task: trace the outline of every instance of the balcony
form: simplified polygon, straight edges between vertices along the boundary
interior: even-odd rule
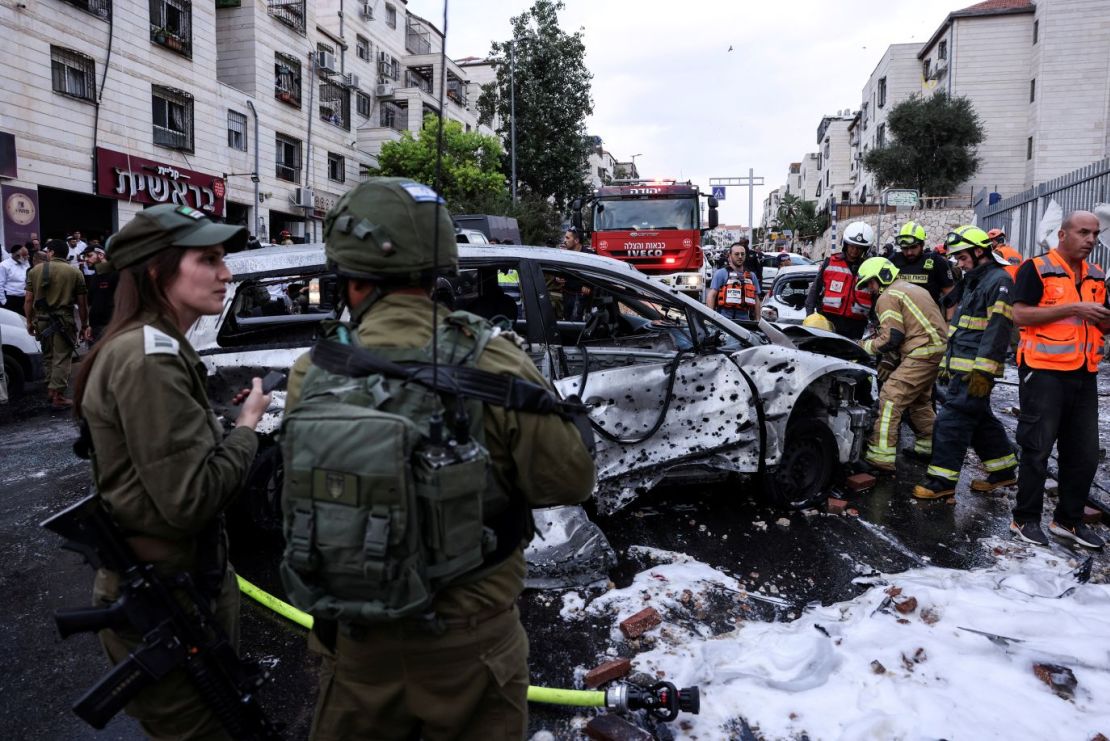
[[[305,0],[270,0],[268,4],[268,12],[275,19],[304,35],[306,26],[305,19]]]
[[[111,0],[62,0],[66,3],[106,20],[110,17],[112,7]]]
[[[419,55],[431,53],[431,33],[425,25],[419,22],[415,21],[410,17],[407,21],[406,26],[406,49],[409,53]]]
[[[399,132],[408,130],[408,108],[391,102],[382,102],[380,105],[379,123],[381,128],[388,128]]]
[[[425,77],[422,73],[424,70],[419,71],[411,69],[407,69],[405,73],[405,80],[404,87],[412,88],[416,88],[430,95],[433,94],[433,84],[430,77]]]

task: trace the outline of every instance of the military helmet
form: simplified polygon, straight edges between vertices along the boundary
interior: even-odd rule
[[[896,241],[899,247],[907,247],[919,244],[923,244],[926,238],[926,232],[923,226],[913,221],[909,221],[902,226],[896,238]]]
[[[877,279],[883,288],[888,287],[898,276],[899,270],[891,261],[883,257],[873,257],[864,261],[860,266],[857,276],[856,290],[863,290],[864,286],[872,279]]]
[[[357,278],[419,283],[436,274],[455,275],[458,267],[458,252],[453,222],[440,196],[429,187],[406,178],[376,177],[364,181],[341,197],[324,219],[325,253],[329,264],[341,275]],[[435,247],[438,227],[438,255]]]

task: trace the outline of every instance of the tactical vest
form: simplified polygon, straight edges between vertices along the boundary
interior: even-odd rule
[[[432,419],[437,415],[446,420],[448,431],[458,418],[456,402],[426,387],[376,373],[357,378],[328,371],[313,363],[305,376],[300,403],[282,419],[281,444],[285,468],[282,498],[286,546],[281,567],[283,583],[294,605],[319,618],[358,623],[383,622],[425,613],[438,592],[448,586],[481,578],[525,539],[527,509],[522,507],[518,518],[506,518],[515,505],[492,477],[490,456],[483,442],[482,403],[471,400],[462,402],[469,420],[469,440],[432,440]],[[436,330],[440,363],[474,366],[493,334],[492,324],[465,312],[452,312]],[[423,349],[373,348],[374,354],[394,362],[432,364],[431,344]],[[325,328],[325,340],[354,338],[354,329],[337,322]],[[487,522],[515,519],[511,532],[496,532]]]
[[[849,265],[843,258],[841,252],[831,255],[823,273],[824,288],[821,312],[827,315],[844,317],[857,320],[867,320],[872,304],[872,296],[868,291],[856,291],[856,276]]]
[[[1018,363],[1035,369],[1070,371],[1084,368],[1091,372],[1096,372],[1103,355],[1103,334],[1096,326],[1077,317],[1069,317],[1047,324],[1021,326],[1017,356]],[[1106,300],[1105,274],[1099,265],[1085,262],[1078,290],[1074,275],[1055,249],[1046,254],[1032,259],[1043,285],[1043,291],[1039,307],[1049,307],[1084,301],[1103,305]]]
[[[758,299],[755,288],[755,284],[750,273],[742,271],[729,270],[725,283],[718,290],[717,309],[728,309],[753,311]]]

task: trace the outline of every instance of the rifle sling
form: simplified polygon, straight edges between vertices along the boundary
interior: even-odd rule
[[[426,363],[395,363],[366,349],[330,340],[321,340],[311,349],[312,362],[327,371],[355,378],[378,374],[404,381],[417,383],[435,391],[469,398],[508,409],[541,414],[556,414],[568,418],[586,411],[584,406],[569,400],[562,400],[549,390],[537,384],[521,379],[475,368],[444,364],[436,368]]]

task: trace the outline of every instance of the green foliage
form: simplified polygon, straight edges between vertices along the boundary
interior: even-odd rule
[[[974,150],[984,139],[983,128],[970,100],[964,97],[949,97],[944,91],[933,95],[912,97],[892,109],[886,122],[892,139],[887,145],[868,152],[863,161],[864,167],[875,175],[880,188],[891,187],[917,189],[921,195],[950,195],[954,189],[974,175],[981,163]]]
[[[562,213],[546,198],[525,190],[518,193],[518,204],[507,213],[517,219],[523,245],[545,246],[554,241],[556,246],[561,240],[563,233],[563,222]]]
[[[535,0],[532,8],[511,20],[513,39],[493,43],[490,56],[498,78],[484,88],[478,104],[482,120],[488,123],[499,117],[497,132],[501,135],[505,153],[503,162],[504,172],[509,175],[510,129],[511,118],[510,55],[514,58],[517,171],[518,183],[541,200],[552,197],[558,210],[564,208],[569,200],[587,191],[585,179],[593,138],[586,136],[585,119],[593,111],[590,90],[591,73],[585,67],[585,48],[580,31],[568,35],[559,26],[557,13],[565,7],[561,0]]]
[[[787,193],[781,200],[776,215],[777,224],[782,228],[792,230],[795,239],[812,239],[821,234],[827,229],[829,217],[826,213],[818,214],[816,210],[816,202],[804,200],[793,194]]]
[[[508,206],[509,196],[507,185],[500,168],[500,145],[495,137],[464,131],[461,122],[447,120],[444,125],[442,166],[440,193],[446,199],[449,211],[453,213],[504,214]],[[439,122],[438,117],[430,114],[425,116],[422,129],[417,137],[408,131],[403,132],[400,140],[383,144],[379,158],[379,166],[372,174],[386,176],[410,177],[419,182],[434,185]]]

